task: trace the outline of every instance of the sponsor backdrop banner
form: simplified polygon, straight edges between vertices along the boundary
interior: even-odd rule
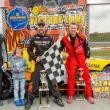
[[[60,37],[61,37],[67,34],[68,27],[69,23],[78,23],[79,25],[79,31],[82,33],[87,33],[88,28],[88,24],[87,20],[88,20],[86,5],[86,0],[4,0],[4,7],[7,7],[6,12],[6,21],[7,19],[6,26],[6,39],[8,50],[9,51],[14,51],[12,50],[16,48],[16,46],[21,45],[24,47],[28,44],[29,38],[36,34],[35,29],[39,21],[42,20],[44,21],[47,27],[47,34],[49,34],[53,36],[55,41]]]
[[[110,96],[110,73],[100,72],[93,72],[91,75],[92,79],[93,93],[95,98],[109,98]]]

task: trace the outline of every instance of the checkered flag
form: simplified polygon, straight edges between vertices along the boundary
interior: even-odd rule
[[[52,84],[56,84],[57,81],[57,83],[61,81],[61,76],[64,75],[65,66],[64,65],[62,61],[61,55],[60,52],[60,46],[61,48],[60,40],[58,40],[53,46],[48,49],[50,50],[48,50],[44,53],[42,57],[42,61],[44,66],[44,68],[46,71],[49,77],[52,82]]]

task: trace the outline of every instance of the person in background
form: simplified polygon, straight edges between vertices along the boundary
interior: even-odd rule
[[[88,66],[87,67],[89,56],[90,58],[90,49],[88,45],[88,41],[86,39],[85,34],[76,33],[78,32],[78,24],[76,24],[74,23],[69,25],[69,33],[68,35],[63,37],[61,41],[62,49],[65,47],[66,47],[67,52],[69,55],[67,59],[66,66],[67,71],[68,75],[68,94],[67,103],[70,104],[73,102],[73,97],[75,94],[75,89],[76,77],[76,73],[78,69],[80,69],[82,74],[81,74],[83,79],[84,79],[86,86],[85,90],[86,94],[86,97],[88,101],[92,104],[96,103],[95,102],[93,96],[92,98],[92,94],[91,79],[90,78]]]
[[[14,99],[16,106],[24,106],[25,104],[25,83],[26,81],[25,76],[25,72],[27,68],[27,64],[25,59],[23,57],[22,59],[23,51],[20,47],[17,47],[14,52],[14,57],[11,61],[10,65],[10,69],[12,73],[13,82],[14,86]]]
[[[1,33],[0,36],[0,106],[4,105],[3,104],[2,100],[1,102],[2,96],[2,92],[1,94],[2,90],[2,81],[3,75],[3,71],[6,71],[7,69],[7,64],[8,58],[7,53],[7,49],[6,45],[5,40],[2,35]]]

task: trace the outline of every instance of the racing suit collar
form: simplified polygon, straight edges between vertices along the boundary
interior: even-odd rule
[[[46,35],[44,34],[45,35],[36,34],[40,37],[44,37]]]

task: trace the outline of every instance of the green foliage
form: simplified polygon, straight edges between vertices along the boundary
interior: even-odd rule
[[[91,50],[91,57],[107,57],[108,58],[109,57],[110,59],[110,50]]]
[[[110,42],[110,33],[92,33],[94,34],[90,34],[90,41],[93,42]]]

